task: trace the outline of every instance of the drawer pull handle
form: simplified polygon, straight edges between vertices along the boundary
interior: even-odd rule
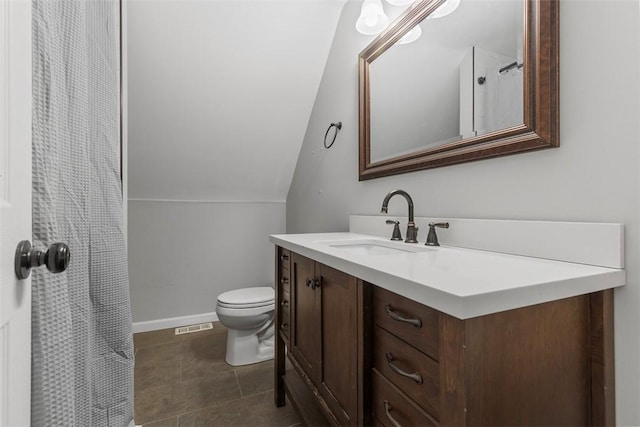
[[[282,255],[281,255],[280,259],[283,261],[287,261],[289,258],[289,256],[284,254]]]
[[[416,317],[409,318],[401,316],[394,311],[391,305],[388,304],[385,306],[387,314],[394,320],[411,324],[418,328],[421,328],[422,324],[420,318]]]
[[[284,277],[282,277],[280,282],[282,283],[280,284],[287,284],[288,282],[288,278]]]
[[[284,307],[289,307],[289,302],[288,300],[284,300],[281,302],[281,306]]]
[[[393,363],[394,359],[392,353],[388,352],[386,355],[387,362],[390,369],[396,373],[400,375],[411,379],[417,383],[422,385],[423,380],[420,374],[416,372],[412,373],[405,372]]]
[[[287,329],[288,327],[288,323],[285,322],[281,324],[281,329]]]
[[[394,427],[402,427],[402,425],[395,420],[393,416],[390,413],[392,409],[392,408],[389,402],[385,400],[384,403],[386,416],[391,423]]]

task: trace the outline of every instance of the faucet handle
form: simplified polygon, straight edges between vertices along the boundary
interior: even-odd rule
[[[429,228],[427,239],[425,245],[432,246],[440,246],[436,232],[435,227],[449,229],[449,222],[434,223],[432,222],[428,224]]]
[[[429,227],[433,227],[444,228],[446,229],[449,228],[449,223],[447,222],[435,223],[431,222],[430,224],[429,222]]]
[[[394,224],[394,227],[391,239],[392,241],[402,240],[402,238],[399,226],[399,221],[395,220],[386,220],[386,224]]]

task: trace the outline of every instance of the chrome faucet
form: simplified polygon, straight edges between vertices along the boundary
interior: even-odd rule
[[[395,190],[388,193],[385,197],[382,204],[381,213],[388,213],[388,204],[390,199],[394,196],[398,194],[403,196],[407,200],[408,206],[408,220],[405,243],[418,243],[417,238],[417,233],[418,229],[415,225],[414,220],[414,205],[412,199],[408,193],[403,190]]]

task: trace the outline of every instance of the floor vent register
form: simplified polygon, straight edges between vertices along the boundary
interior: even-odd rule
[[[180,327],[176,328],[175,331],[175,335],[179,335],[209,330],[213,328],[213,326],[212,322],[206,322],[208,323],[203,323],[199,324]]]

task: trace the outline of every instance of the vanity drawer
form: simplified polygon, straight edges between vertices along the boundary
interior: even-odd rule
[[[282,248],[280,248],[279,257],[281,269],[282,268],[289,270],[290,261],[291,255],[289,250]]]
[[[283,308],[282,311],[281,321],[280,325],[280,329],[283,333],[286,338],[289,339],[290,335],[289,336],[290,326],[290,317],[288,308],[286,309]]]
[[[383,425],[387,427],[407,426],[438,426],[437,421],[432,418],[421,408],[414,403],[396,387],[388,381],[374,368],[372,371],[372,411],[375,418]]]
[[[290,295],[288,291],[283,291],[282,295],[282,299],[280,303],[281,316],[280,317],[280,328],[286,337],[289,338],[290,322]]]
[[[282,291],[286,292],[290,292],[290,274],[288,269],[281,269],[280,272],[280,276],[279,280]]]
[[[439,360],[439,312],[421,304],[381,288],[374,286],[373,297],[373,314],[375,323],[426,354],[436,360]]]
[[[374,327],[374,357],[373,366],[392,383],[437,419],[439,415],[439,366],[437,362],[380,327]]]

